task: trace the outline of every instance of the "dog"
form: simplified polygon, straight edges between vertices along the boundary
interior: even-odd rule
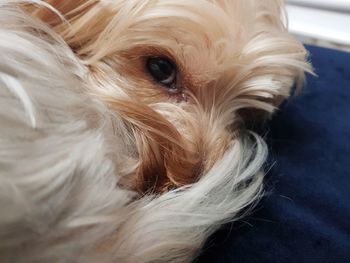
[[[262,137],[252,130],[250,124],[265,121],[292,92],[303,84],[304,72],[311,72],[306,50],[286,29],[286,18],[281,0],[63,0],[0,0],[0,262],[190,262],[196,258],[207,238],[221,225],[241,218],[249,207],[257,201],[263,192],[264,163],[267,155],[267,147]]]

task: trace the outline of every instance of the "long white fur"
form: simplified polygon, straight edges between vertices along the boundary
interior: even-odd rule
[[[14,1],[1,0],[0,5],[0,262],[189,262],[196,256],[208,236],[222,224],[239,217],[241,211],[257,200],[262,190],[262,167],[267,155],[267,148],[261,137],[249,132],[239,134],[225,155],[198,183],[157,196],[147,195],[135,199],[136,194],[118,187],[117,183],[123,173],[128,156],[125,152],[128,133],[116,115],[111,113],[104,105],[86,95],[88,79],[85,70],[67,45],[50,29],[18,9]],[[257,79],[245,85],[247,89],[267,82],[273,91],[273,79]],[[260,107],[271,111],[263,102]],[[261,91],[262,98],[270,95]],[[247,47],[251,53],[255,46]],[[259,45],[265,45],[262,39]],[[248,104],[252,101],[240,101]]]

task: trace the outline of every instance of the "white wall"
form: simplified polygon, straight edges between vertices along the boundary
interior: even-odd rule
[[[328,10],[339,11],[343,12],[345,11],[349,12],[350,10],[350,1],[348,0],[286,0],[286,2],[291,4],[298,5],[307,6],[317,8],[322,8]]]
[[[289,28],[292,33],[305,37],[327,41],[346,46],[350,46],[350,0],[286,0],[287,4],[287,9],[289,16]]]

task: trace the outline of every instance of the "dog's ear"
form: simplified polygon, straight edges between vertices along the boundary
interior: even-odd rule
[[[52,0],[46,0],[45,2],[58,12],[55,12],[51,9],[44,7],[31,7],[30,11],[32,15],[40,19],[48,25],[61,36],[64,40],[72,49],[75,52],[79,55],[83,53],[83,49],[90,43],[97,39],[103,28],[108,24],[108,20],[113,16],[108,16],[108,8],[101,4],[99,0],[76,0],[72,1]]]
[[[312,73],[312,69],[308,59],[308,53],[302,43],[288,32],[287,24],[287,17],[282,0],[264,0],[266,1],[255,0],[255,14],[254,29],[249,39],[242,49],[242,59],[244,66],[241,73],[242,79],[238,85],[241,92],[240,97],[245,99],[247,106],[242,110],[244,120],[251,120],[255,123],[260,120],[270,116],[280,104],[292,94],[303,86],[306,72]]]
[[[67,20],[78,12],[78,8],[84,6],[88,6],[89,2],[93,2],[92,1],[84,0],[64,1],[60,0],[45,0],[44,2],[51,6],[51,7],[63,16]],[[52,10],[44,6],[41,6],[33,8],[32,14],[46,23],[52,26],[56,26],[62,23],[63,21],[61,17],[56,13]]]

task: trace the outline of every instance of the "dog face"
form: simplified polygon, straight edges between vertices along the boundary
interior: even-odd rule
[[[49,24],[65,41],[87,68],[89,92],[107,104],[112,112],[122,117],[130,132],[131,142],[130,158],[136,163],[135,168],[125,176],[124,184],[142,192],[149,191],[162,192],[172,188],[187,185],[197,181],[201,175],[208,171],[246,127],[247,117],[259,111],[272,113],[282,100],[289,96],[291,87],[303,79],[303,71],[309,69],[305,59],[306,53],[302,45],[288,34],[282,22],[281,1],[275,0],[164,0],[159,1],[121,0],[94,0],[62,1],[49,1],[68,21],[61,20],[55,13],[44,9],[34,10],[33,14]]]

